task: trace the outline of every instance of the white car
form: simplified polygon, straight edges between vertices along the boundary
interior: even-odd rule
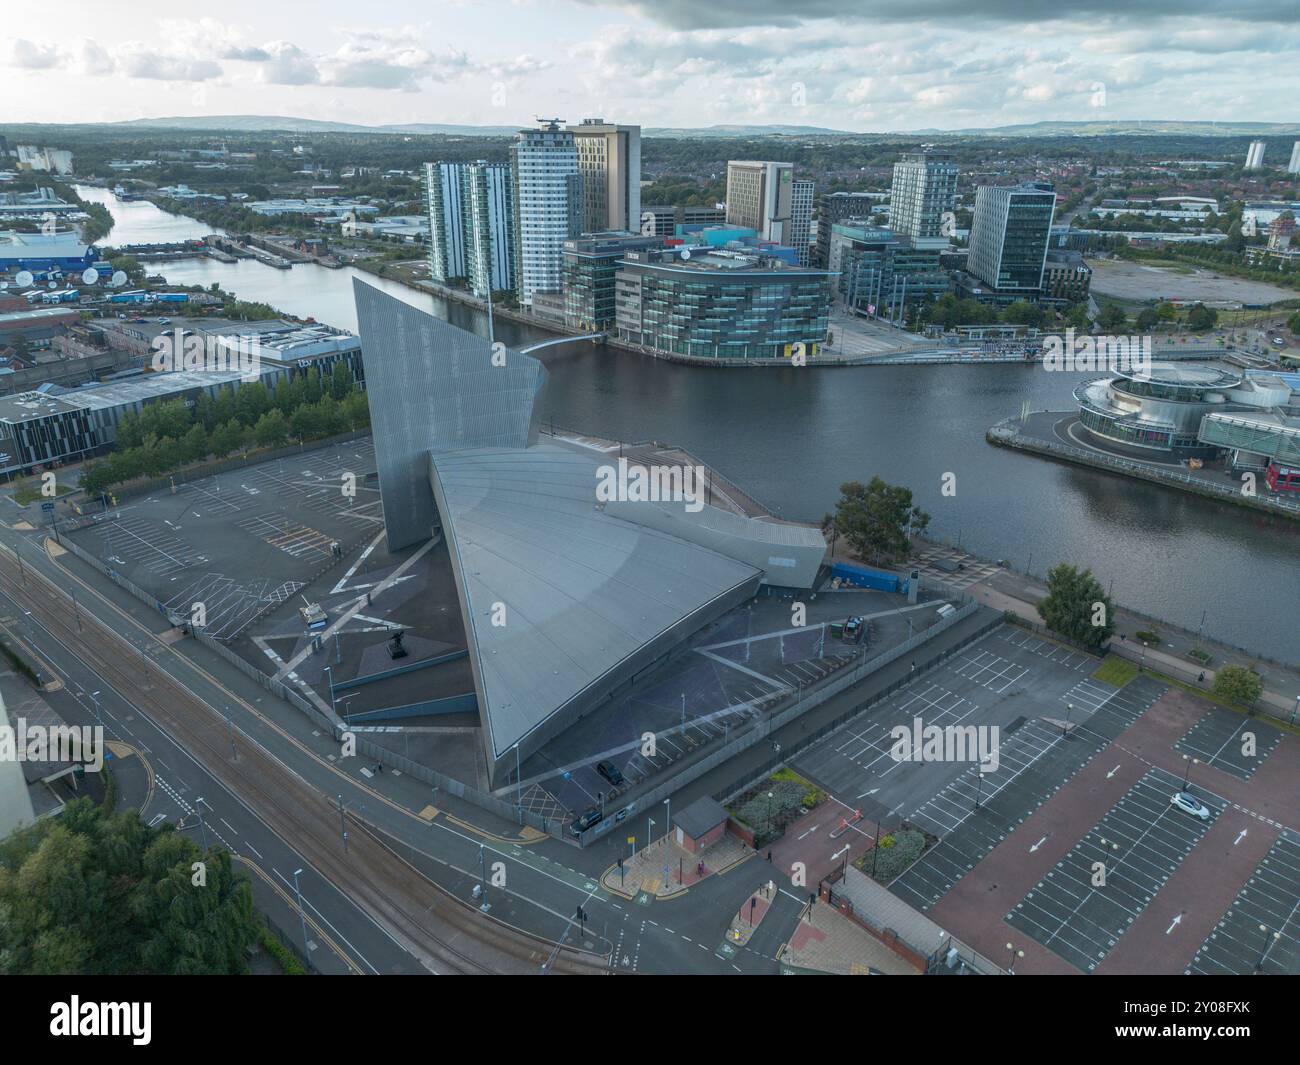
[[[1188,814],[1203,820],[1208,820],[1212,814],[1208,808],[1187,792],[1181,791],[1174,794],[1171,798],[1171,805]]]

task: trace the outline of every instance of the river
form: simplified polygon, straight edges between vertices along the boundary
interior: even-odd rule
[[[1164,488],[991,446],[984,441],[985,429],[1029,403],[1031,409],[1068,410],[1077,376],[1022,365],[730,370],[669,363],[596,345],[580,344],[542,354],[550,375],[543,416],[556,424],[624,440],[655,438],[686,446],[783,517],[815,519],[834,507],[840,483],[875,476],[912,487],[919,505],[933,516],[927,535],[1041,575],[1059,560],[1089,567],[1110,587],[1115,601],[1196,631],[1205,614],[1205,634],[1287,662],[1300,661],[1300,524]],[[201,259],[149,265],[175,283],[210,285],[339,327],[356,330],[353,275],[465,328],[486,332],[482,313],[364,273],[303,265],[280,271],[251,260],[228,264]],[[164,242],[205,235],[213,228],[142,201],[122,202],[105,189],[78,187],[83,198],[107,205],[116,223],[105,244]],[[497,337],[510,343],[549,338],[554,334],[498,320]],[[956,474],[956,495],[943,496],[940,483],[945,473]]]

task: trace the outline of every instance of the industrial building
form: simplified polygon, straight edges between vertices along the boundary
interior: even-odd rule
[[[754,595],[762,585],[811,588],[826,550],[818,528],[735,514],[698,499],[603,499],[596,487],[619,459],[601,448],[538,434],[537,401],[547,376],[539,361],[513,350],[502,365],[487,341],[355,280],[357,314],[366,351],[377,467],[391,550],[427,539],[438,529],[446,541],[470,659],[487,769],[494,787],[507,780],[523,760],[606,702],[707,623]]]
[[[51,233],[24,233],[4,230],[0,235],[0,273],[15,273],[19,271],[45,272],[51,270],[80,273],[93,265],[98,257],[94,248],[83,243],[73,234],[68,232]]]

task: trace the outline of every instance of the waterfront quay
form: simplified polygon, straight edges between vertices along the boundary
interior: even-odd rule
[[[1105,451],[1083,438],[1078,413],[1066,411],[1039,411],[1001,421],[987,430],[986,439],[991,445],[1015,449],[1111,472],[1234,504],[1300,520],[1300,500],[1291,500],[1269,490],[1261,477],[1256,477],[1255,494],[1244,493],[1240,475],[1207,464],[1200,469],[1194,469],[1173,460],[1159,461]]]

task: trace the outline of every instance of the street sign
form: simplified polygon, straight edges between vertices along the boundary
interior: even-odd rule
[[[47,500],[42,502],[41,507],[43,511],[50,511],[54,509],[55,505],[54,501]]]

